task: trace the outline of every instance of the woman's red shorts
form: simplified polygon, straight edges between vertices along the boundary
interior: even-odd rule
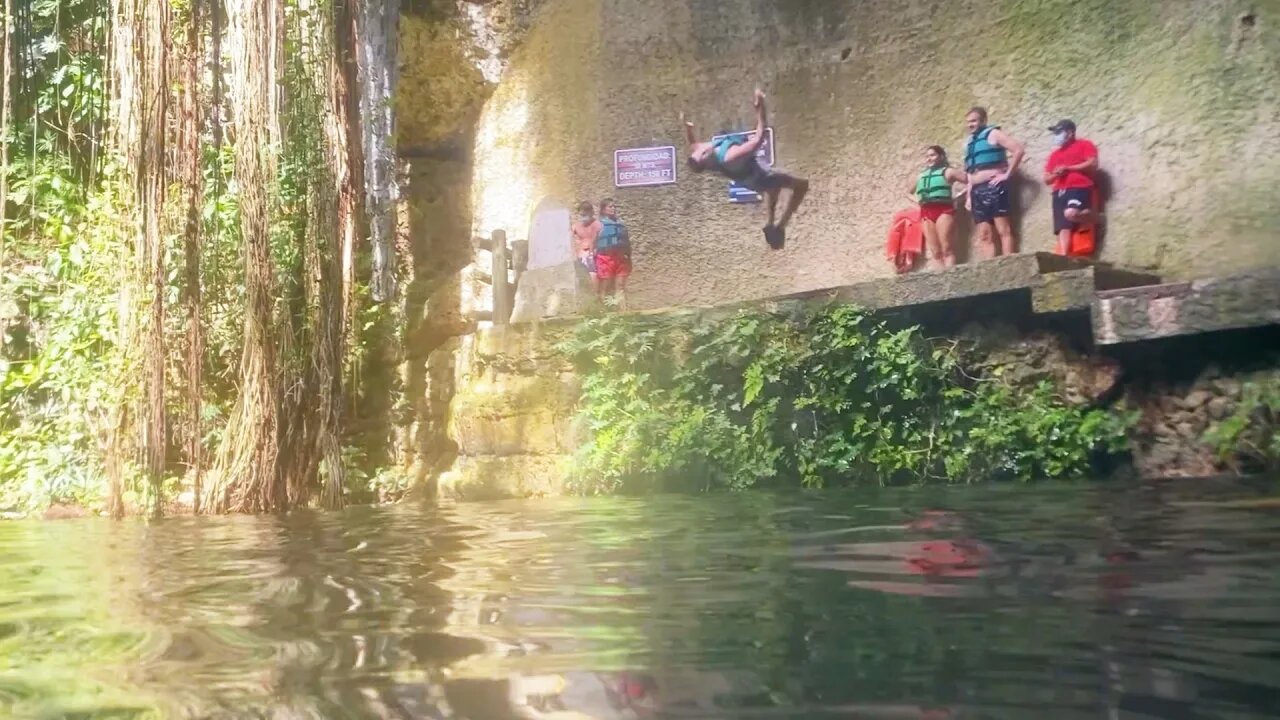
[[[921,219],[924,221],[936,222],[942,215],[954,215],[954,206],[950,203],[931,203],[920,206]]]

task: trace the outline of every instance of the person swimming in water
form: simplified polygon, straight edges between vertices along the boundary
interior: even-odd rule
[[[757,118],[755,130],[748,138],[740,134],[723,136],[713,141],[699,142],[695,133],[695,125],[680,114],[689,148],[688,167],[696,173],[712,170],[766,197],[768,222],[764,228],[765,239],[773,249],[781,249],[785,242],[785,227],[802,202],[809,188],[809,181],[760,164],[756,155],[765,138],[767,128],[765,94],[757,88],[753,98]],[[776,206],[782,189],[790,190],[789,202],[775,225]]]

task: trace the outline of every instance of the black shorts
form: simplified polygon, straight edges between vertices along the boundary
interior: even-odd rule
[[[1092,189],[1086,188],[1072,188],[1053,192],[1053,218],[1054,232],[1059,233],[1065,230],[1074,230],[1076,224],[1067,220],[1064,215],[1067,209],[1086,210],[1092,209]]]
[[[756,192],[763,192],[784,187],[786,183],[787,177],[785,173],[760,165],[753,157],[742,172],[728,176],[734,181],[747,188]]]
[[[1009,188],[1010,180],[994,185],[989,182],[976,184],[971,188],[972,208],[972,216],[975,223],[986,223],[991,222],[998,217],[1007,217],[1011,214]]]

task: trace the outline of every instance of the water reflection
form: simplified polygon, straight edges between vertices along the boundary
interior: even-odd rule
[[[174,519],[157,523],[85,521],[0,523],[0,716],[110,718],[710,718],[953,718],[986,717],[1127,718],[1271,717],[1280,715],[1280,550],[1274,542],[1280,511],[1201,485],[1106,490],[1091,486],[563,501],[431,509],[400,507],[271,518]]]

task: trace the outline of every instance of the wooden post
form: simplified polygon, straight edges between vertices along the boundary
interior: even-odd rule
[[[513,296],[512,287],[509,280],[510,256],[505,230],[495,230],[492,235],[492,267],[493,319],[494,324],[503,325],[508,324],[513,308]]]
[[[514,289],[518,289],[521,276],[528,269],[529,253],[529,244],[527,240],[516,240],[510,242],[511,248],[511,261],[513,272],[512,284]]]

